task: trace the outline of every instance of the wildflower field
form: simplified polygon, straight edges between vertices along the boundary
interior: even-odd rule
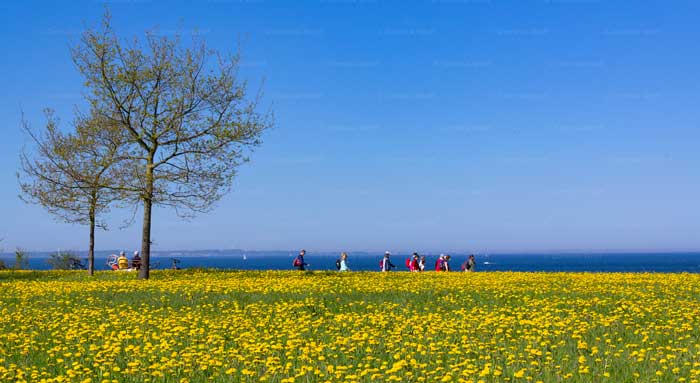
[[[0,382],[370,382],[698,382],[700,378],[700,274],[459,273],[368,273],[236,272],[189,270],[154,272],[150,281],[136,281],[134,274],[102,272],[93,279],[77,272],[0,272]]]

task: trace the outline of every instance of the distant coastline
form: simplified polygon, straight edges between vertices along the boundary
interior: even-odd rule
[[[477,271],[561,272],[631,272],[700,273],[700,252],[657,252],[629,253],[502,253],[484,254],[476,253]],[[199,251],[153,251],[151,259],[154,269],[168,269],[176,259],[179,267],[245,270],[292,270],[292,260],[297,252],[290,251],[197,250]],[[349,256],[348,262],[352,271],[378,271],[378,261],[382,256],[382,252],[348,252]],[[311,264],[310,270],[319,271],[335,271],[335,261],[338,257],[338,252],[317,252],[309,251],[305,260]],[[48,262],[51,252],[30,252],[28,258],[28,269],[45,270],[50,269]],[[107,270],[107,257],[116,251],[97,251],[95,257],[97,270]],[[393,262],[398,266],[396,271],[405,271],[404,262],[410,252],[397,252],[392,255]],[[453,256],[452,270],[460,270],[461,265],[470,253],[448,253]],[[14,264],[14,254],[5,252],[0,257],[9,268]],[[425,253],[429,267],[437,258],[440,253]],[[81,259],[86,257],[86,252],[75,252]]]

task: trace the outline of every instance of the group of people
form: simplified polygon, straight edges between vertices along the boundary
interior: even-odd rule
[[[427,265],[426,255],[420,255],[415,251],[410,257],[406,259],[405,264],[407,268],[410,272],[421,272],[426,271]],[[435,262],[434,269],[437,272],[448,272],[453,271],[451,264],[452,257],[447,254],[441,254]],[[380,270],[383,272],[387,272],[396,267],[390,260],[391,255],[390,251],[386,251],[383,258],[380,262]],[[470,272],[476,271],[476,264],[475,257],[472,253],[461,266],[461,271]]]
[[[415,251],[410,257],[406,259],[405,265],[410,272],[422,272],[427,270],[427,260],[425,255],[420,255]],[[453,271],[450,263],[452,259],[451,255],[441,254],[436,261],[434,266],[436,272],[448,272]],[[380,271],[384,272],[388,272],[397,267],[390,261],[391,253],[387,250],[379,264]],[[302,249],[293,262],[293,267],[300,271],[304,271],[309,265],[305,260],[306,251]],[[336,261],[336,269],[341,272],[350,271],[347,260],[349,255],[345,252],[342,252],[340,257]],[[472,253],[461,266],[461,271],[470,272],[476,271],[476,264],[475,257]]]
[[[134,251],[132,259],[130,261],[126,256],[124,251],[121,251],[119,256],[113,254],[108,257],[107,264],[113,271],[137,271],[141,269],[142,265],[142,260],[138,251]],[[181,269],[180,265],[181,261],[175,258],[171,258],[171,264],[170,269],[177,270]],[[161,262],[151,262],[150,265],[151,269],[159,266]]]
[[[127,258],[124,251],[121,251],[118,257],[114,254],[109,257],[107,263],[109,267],[113,270],[140,270],[141,266],[141,258],[138,251],[134,251],[134,254],[131,261]]]

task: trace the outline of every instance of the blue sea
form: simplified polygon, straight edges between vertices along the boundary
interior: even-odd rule
[[[700,272],[700,253],[611,253],[519,254],[476,254],[477,271],[571,272],[648,272],[677,273],[681,272],[696,273]],[[285,270],[292,269],[292,262],[297,253],[289,251],[208,250],[210,251],[153,251],[150,262],[155,269],[170,269],[175,259],[180,268],[206,268],[252,270]],[[350,252],[348,262],[350,269],[358,271],[378,271],[382,253],[354,253]],[[335,261],[338,257],[338,253],[319,253],[307,252],[306,259],[310,270],[335,270]],[[29,269],[44,270],[52,268],[48,263],[49,253],[36,252],[28,255]],[[98,270],[109,270],[106,261],[108,256],[114,252],[101,251],[96,253],[96,266]],[[406,271],[405,261],[409,254],[392,254],[392,262],[397,266],[396,271]],[[452,270],[459,270],[461,265],[466,259],[468,254],[452,254]],[[14,255],[8,253],[0,254],[0,259],[10,268],[14,263]],[[433,265],[439,254],[426,254],[428,261],[428,269],[433,269]],[[78,255],[84,260],[87,254],[79,251]]]

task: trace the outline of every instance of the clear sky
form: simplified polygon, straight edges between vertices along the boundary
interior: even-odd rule
[[[247,0],[175,1],[122,0],[109,3],[117,33],[130,38],[155,27],[164,34],[200,32],[217,50],[232,51],[242,42],[243,74],[256,89],[264,77],[265,101],[274,108],[277,124],[241,171],[233,189],[211,213],[183,222],[165,209],[154,211],[154,249],[202,249],[206,248],[364,250],[476,251],[603,250],[700,250],[700,25],[700,1],[516,0],[428,0],[424,1],[334,0],[298,1]],[[6,2],[0,3],[0,84],[0,186],[0,238],[6,251],[18,246],[33,250],[86,249],[87,228],[56,223],[41,208],[20,202],[15,175],[19,150],[26,143],[19,126],[21,109],[36,128],[42,124],[41,109],[52,106],[67,123],[75,106],[81,107],[81,80],[70,59],[68,48],[86,24],[98,23],[105,3],[97,1]],[[98,233],[97,249],[139,248],[140,218],[128,229],[118,229],[127,212],[111,213],[112,231]]]

